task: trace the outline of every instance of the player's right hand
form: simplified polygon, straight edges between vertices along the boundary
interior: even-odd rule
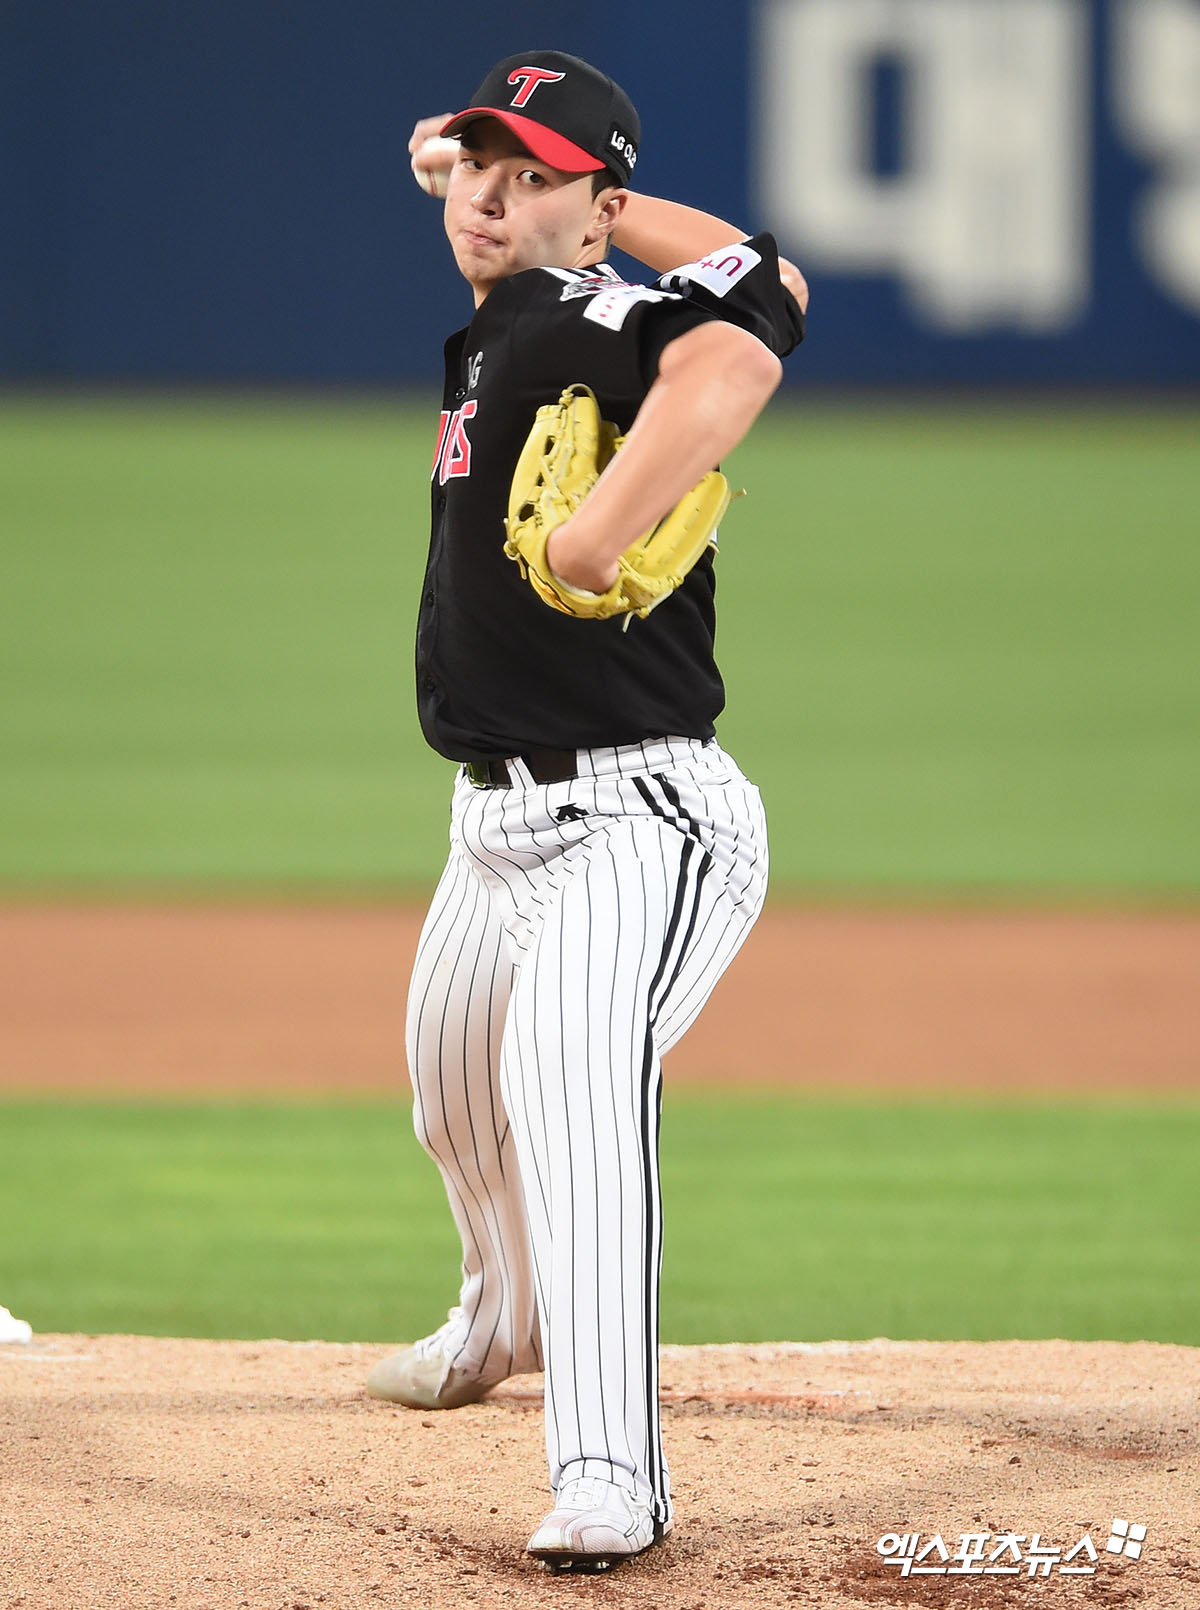
[[[442,115],[422,118],[415,123],[408,145],[410,156],[415,156],[427,140],[440,137],[440,131],[454,114],[449,112]],[[453,164],[446,163],[447,169]]]
[[[809,299],[809,290],[806,280],[796,265],[780,256],[780,279],[785,289],[793,295],[802,312],[806,312]]]
[[[459,144],[457,138],[442,138],[439,133],[453,113],[419,119],[415,124],[408,145],[412,170],[417,181],[427,193],[439,197],[444,197],[447,191],[450,174],[458,158]]]

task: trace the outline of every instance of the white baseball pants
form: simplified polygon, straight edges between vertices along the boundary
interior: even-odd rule
[[[715,741],[672,738],[619,748],[580,750],[577,779],[537,786],[519,760],[508,765],[524,786],[478,789],[460,773],[453,796],[450,856],[422,932],[410,990],[407,1036],[417,1136],[440,1168],[462,1241],[462,1332],[454,1364],[494,1383],[514,1373],[546,1368],[546,1438],[552,1488],[578,1476],[603,1476],[650,1502],[659,1521],[670,1518],[669,1478],[662,1450],[658,1398],[658,1298],[662,1235],[658,1156],[662,1056],[693,1022],[761,909],[767,881],[766,831],[759,793]]]

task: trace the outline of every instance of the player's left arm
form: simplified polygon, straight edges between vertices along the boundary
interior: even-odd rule
[[[693,485],[743,439],[783,376],[781,360],[756,336],[725,321],[712,320],[696,326],[669,342],[661,352],[657,376],[645,397],[621,451],[613,458],[578,511],[551,533],[545,556],[553,572],[569,585],[596,592],[606,591],[617,580],[619,555],[661,519]]]

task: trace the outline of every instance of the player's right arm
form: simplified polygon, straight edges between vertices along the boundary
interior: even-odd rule
[[[613,238],[614,245],[659,274],[702,258],[717,249],[747,239],[746,232],[712,214],[667,200],[631,191]],[[415,164],[446,172],[454,160],[444,148],[431,148],[421,163],[417,159],[427,141],[434,140],[453,113],[417,120],[407,146]],[[796,265],[780,257],[780,279],[804,313],[810,299],[806,281]]]
[[[746,232],[715,216],[675,202],[631,191],[612,238],[617,247],[658,273],[665,273],[686,263],[697,261],[718,249],[747,239]],[[797,266],[780,257],[780,279],[804,312],[807,308],[809,294],[806,281]]]

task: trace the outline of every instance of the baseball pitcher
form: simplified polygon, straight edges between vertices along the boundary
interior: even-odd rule
[[[445,227],[457,267],[474,295],[474,316],[445,345],[445,388],[431,475],[432,534],[416,634],[419,717],[431,747],[456,763],[448,862],[424,926],[411,984],[407,1038],[418,1137],[440,1169],[463,1245],[461,1292],[442,1327],[371,1371],[372,1394],[426,1410],[470,1404],[512,1373],[545,1369],[545,1438],[554,1503],[527,1550],[555,1570],[602,1570],[648,1549],[672,1530],[672,1503],[658,1405],[658,1302],[662,1231],[658,1154],[662,1056],[693,1022],[760,911],[767,883],[767,847],[760,795],[714,737],[725,694],[714,657],[715,529],[733,493],[718,468],[767,403],[803,330],[804,281],[765,234],[749,239],[718,219],[632,192],[641,126],[628,96],[599,70],[567,54],[532,50],[497,63],[458,115],[418,122],[411,145],[418,179],[445,199]],[[613,241],[662,276],[653,285],[626,284],[605,260]],[[728,519],[730,545],[752,542],[752,522],[736,503]]]

